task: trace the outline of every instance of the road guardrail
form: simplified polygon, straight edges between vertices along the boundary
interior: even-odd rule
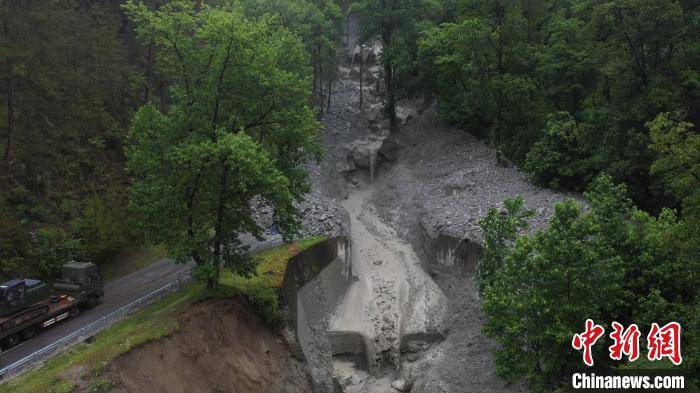
[[[13,363],[0,369],[0,380],[23,369],[28,366],[37,362],[47,357],[58,350],[71,346],[83,341],[116,321],[121,317],[133,311],[144,304],[174,291],[184,284],[192,281],[193,277],[192,273],[188,273],[183,275],[179,275],[177,279],[131,302],[91,323],[84,326],[70,334],[69,334]],[[284,241],[281,236],[259,242],[251,245],[248,250],[248,254],[252,254],[258,252],[283,244]]]

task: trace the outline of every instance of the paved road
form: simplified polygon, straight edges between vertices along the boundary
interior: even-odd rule
[[[76,317],[70,318],[58,324],[39,332],[34,338],[0,354],[0,368],[7,366],[66,336],[138,299],[147,294],[177,280],[180,275],[186,275],[193,266],[193,263],[185,264],[177,264],[169,259],[162,259],[137,271],[116,279],[106,284],[104,301],[93,309],[84,310]],[[253,249],[257,247],[258,251],[276,245],[275,241],[281,241],[281,236],[266,234],[263,241],[259,241],[252,236],[243,234],[239,236],[243,245],[248,245]]]
[[[158,289],[188,272],[192,265],[178,264],[169,259],[163,259],[137,271],[114,280],[106,284],[104,301],[95,308],[88,310],[84,310],[76,317],[68,319],[56,325],[42,331],[33,338],[5,352],[0,355],[0,368],[11,364],[71,333],[88,324],[93,322],[152,291]]]

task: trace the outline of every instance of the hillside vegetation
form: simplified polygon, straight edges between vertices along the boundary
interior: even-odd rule
[[[573,200],[557,204],[548,229],[526,234],[533,213],[525,211],[522,200],[515,195],[481,221],[486,251],[479,265],[479,283],[488,320],[484,330],[501,344],[495,355],[499,373],[509,381],[529,380],[532,391],[550,391],[566,385],[571,372],[582,364],[570,347],[570,337],[583,328],[584,318],[593,318],[609,327],[610,322],[635,323],[646,333],[653,322],[678,321],[682,326],[683,366],[694,376],[700,375],[700,141],[698,132],[700,87],[700,9],[695,1],[617,0],[546,0],[524,1],[478,0],[427,1],[423,0],[358,1],[352,7],[359,13],[363,40],[379,40],[383,49],[381,58],[385,112],[394,131],[401,132],[394,115],[402,98],[423,93],[435,95],[440,118],[481,138],[496,150],[500,162],[508,158],[528,171],[534,183],[553,189],[586,192],[587,210]],[[602,360],[595,365],[600,370],[620,365]]]
[[[163,244],[167,254],[177,258],[184,254],[197,258],[199,254],[177,248],[183,244],[170,232],[168,237],[153,224],[176,228],[170,220],[157,221],[145,215],[144,187],[155,189],[144,176],[148,168],[136,157],[138,145],[145,149],[145,139],[138,135],[139,125],[152,118],[187,123],[176,114],[191,109],[190,120],[195,121],[202,139],[190,141],[189,147],[221,134],[224,126],[233,134],[245,128],[255,143],[240,136],[231,136],[226,142],[247,144],[256,155],[262,146],[292,186],[289,197],[299,198],[305,184],[294,140],[306,145],[303,155],[315,154],[313,135],[319,129],[312,109],[327,101],[333,76],[334,48],[339,32],[340,7],[330,1],[215,1],[203,7],[200,2],[148,0],[129,3],[105,0],[11,1],[0,3],[0,262],[0,278],[57,275],[59,265],[73,258],[95,260],[111,272],[129,270],[112,264],[121,264],[128,250],[135,250],[139,260],[142,244]],[[259,232],[250,220],[234,223],[228,219],[226,235],[196,241],[225,241],[234,245],[237,231]],[[197,192],[195,204],[203,211],[213,192],[201,185],[202,199]],[[190,17],[206,23],[193,42],[183,38],[193,32]],[[178,26],[183,35],[174,48],[168,45],[168,29]],[[281,209],[280,228],[289,222],[293,209]],[[223,140],[208,153],[223,157]],[[213,120],[213,101],[220,102],[220,118]],[[182,181],[187,172],[176,166],[176,182]],[[196,222],[205,232],[217,226],[212,223]],[[172,148],[173,158],[188,147],[164,146]],[[176,189],[170,189],[158,197],[176,197]],[[198,87],[187,94],[187,78]],[[127,151],[131,151],[131,172],[127,173]],[[222,29],[226,23],[235,23],[239,30]],[[292,110],[290,104],[289,99],[296,99],[299,110]],[[181,104],[194,98],[197,108]],[[274,139],[263,138],[262,133],[271,131]],[[227,197],[231,212],[241,209],[230,205],[233,198]],[[157,175],[165,175],[164,160]],[[126,140],[133,121],[134,134]],[[306,130],[304,138],[292,131]],[[215,63],[207,68],[208,54]],[[255,69],[244,62],[256,62]],[[291,57],[288,48],[297,50]],[[207,180],[220,178],[209,174]]]

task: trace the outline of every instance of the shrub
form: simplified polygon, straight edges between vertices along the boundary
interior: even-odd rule
[[[37,230],[36,243],[37,256],[39,263],[39,267],[42,274],[52,277],[56,277],[60,275],[60,269],[63,264],[71,260],[76,259],[79,254],[80,246],[80,241],[72,236],[69,232],[59,227],[48,227]]]
[[[277,290],[271,287],[259,284],[250,287],[246,293],[250,300],[258,311],[265,322],[269,325],[273,327],[279,326],[282,320],[282,316],[279,307]]]

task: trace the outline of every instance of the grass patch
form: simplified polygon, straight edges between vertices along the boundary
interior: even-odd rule
[[[102,273],[106,281],[110,281],[138,270],[166,257],[167,253],[164,245],[144,245],[118,254],[108,260],[98,264]]]
[[[229,270],[223,270],[219,280],[221,284],[235,287],[242,292],[247,295],[265,321],[272,327],[278,326],[281,321],[278,302],[279,290],[281,286],[289,259],[297,253],[326,239],[324,236],[315,236],[298,241],[295,245],[286,244],[263,251],[254,256],[259,260],[256,270],[256,274],[249,278],[235,275]]]

